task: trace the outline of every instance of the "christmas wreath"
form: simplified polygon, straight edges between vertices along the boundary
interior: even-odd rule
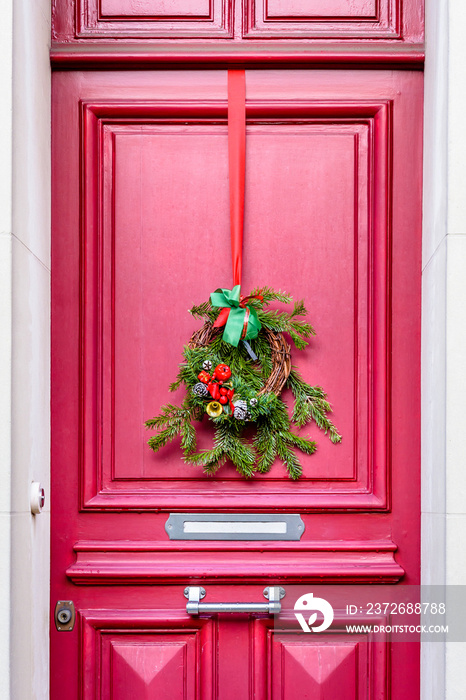
[[[180,407],[171,403],[163,406],[160,415],[147,421],[145,427],[158,431],[147,443],[156,452],[180,435],[185,462],[202,467],[211,476],[229,459],[240,474],[248,478],[255,474],[268,472],[277,458],[282,461],[291,479],[298,479],[303,471],[295,450],[311,455],[316,449],[316,442],[294,430],[314,421],[336,443],[342,439],[328,416],[331,409],[322,387],[308,385],[291,363],[290,346],[283,334],[287,334],[298,350],[304,349],[314,330],[304,319],[307,313],[303,301],[294,302],[291,312],[269,309],[270,303],[275,301],[290,304],[294,301],[288,294],[271,288],[255,289],[247,298],[240,294],[242,257],[245,173],[246,101],[245,70],[228,70],[228,141],[232,264],[234,289],[218,289],[210,295],[210,300],[191,309],[191,314],[204,321],[204,325],[194,334],[184,349],[184,359],[176,380],[170,387],[173,392],[183,383],[188,391]],[[198,451],[195,424],[207,418],[212,422],[214,430],[212,449]],[[280,394],[286,386],[295,397],[291,418]],[[253,425],[256,433],[250,438],[248,427]]]
[[[204,325],[193,336],[184,350],[184,359],[176,380],[169,386],[172,392],[184,383],[187,393],[180,407],[171,403],[162,407],[161,414],[147,421],[145,427],[159,431],[147,441],[150,448],[156,452],[180,435],[185,463],[201,466],[206,474],[213,475],[228,459],[234,464],[238,472],[249,479],[256,473],[267,473],[277,458],[282,461],[291,479],[298,479],[303,471],[295,450],[311,455],[316,449],[316,442],[294,430],[314,421],[336,444],[342,438],[327,415],[332,410],[321,387],[308,385],[291,363],[290,346],[282,333],[287,334],[297,349],[303,350],[308,344],[307,339],[316,332],[304,318],[308,314],[302,301],[295,302],[291,311],[280,311],[267,308],[274,301],[290,304],[294,301],[288,294],[268,288],[253,291],[248,297],[242,298],[239,285],[231,290],[219,289],[211,295],[210,301],[194,307],[189,312],[195,317],[204,320]],[[196,421],[211,420],[215,429],[212,449],[197,451]],[[290,389],[295,398],[291,418],[280,393],[286,387]],[[244,436],[245,429],[252,424],[256,429],[252,438]]]

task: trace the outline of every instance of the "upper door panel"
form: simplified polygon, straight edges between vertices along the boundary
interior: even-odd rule
[[[423,24],[423,0],[305,0],[244,0],[235,2],[231,0],[56,0],[53,4],[53,38],[57,55],[70,55],[73,46],[88,47],[90,52],[96,44],[110,42],[106,57],[128,51],[128,45],[134,45],[133,58],[141,61],[142,55],[137,53],[136,45],[145,45],[149,52],[143,55],[148,61],[151,47],[158,46],[158,53],[149,57],[155,61],[163,61],[167,56],[187,60],[195,45],[203,44],[203,54],[196,53],[196,59],[208,57],[220,60],[236,55],[268,61],[272,58],[291,60],[318,48],[327,58],[344,59],[354,54],[361,61],[387,61],[400,54],[409,60],[422,60]],[[93,62],[102,60],[102,55],[93,54]]]
[[[213,480],[183,463],[176,445],[155,454],[148,449],[144,423],[174,398],[167,389],[177,372],[183,346],[200,324],[186,312],[231,278],[228,199],[226,71],[122,72],[118,73],[57,74],[56,83],[63,91],[55,106],[55,146],[68,154],[56,163],[57,248],[67,261],[60,284],[66,311],[57,329],[63,343],[58,371],[66,368],[66,357],[75,364],[61,379],[70,391],[70,401],[58,411],[61,418],[68,414],[61,464],[71,464],[78,450],[82,510],[203,508],[386,511],[390,508],[390,480],[396,476],[397,488],[408,476],[407,465],[417,464],[414,418],[408,433],[405,405],[416,416],[418,375],[411,368],[418,351],[418,281],[412,270],[418,270],[420,231],[420,152],[421,76],[416,72],[378,72],[376,81],[369,71],[247,71],[247,152],[243,282],[246,290],[271,284],[306,300],[317,335],[307,351],[293,355],[304,377],[327,389],[344,442],[335,447],[315,428],[310,433],[318,442],[318,453],[303,459],[304,477],[292,484],[278,462],[268,474],[247,483],[228,465]],[[200,447],[211,444],[208,424]],[[71,425],[80,426],[73,441],[68,440]]]

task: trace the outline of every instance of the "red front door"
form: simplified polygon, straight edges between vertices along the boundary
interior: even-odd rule
[[[411,700],[419,696],[417,644],[376,644],[338,629],[317,635],[274,637],[268,615],[186,614],[184,587],[202,585],[210,602],[261,599],[264,586],[301,584],[312,590],[316,583],[419,583],[419,486],[420,203],[422,74],[416,71],[293,69],[247,69],[247,146],[243,289],[271,285],[306,301],[317,336],[308,349],[293,358],[308,381],[324,387],[334,408],[333,418],[344,438],[336,447],[315,427],[309,432],[318,443],[317,453],[303,459],[304,477],[292,483],[278,462],[267,475],[244,481],[228,463],[213,478],[182,462],[177,443],[155,454],[148,449],[144,422],[174,397],[167,391],[176,374],[183,347],[199,324],[186,311],[219,286],[231,286],[226,108],[227,74],[224,69],[85,72],[57,72],[54,76],[53,387],[52,602],[72,600],[78,616],[73,632],[58,631],[52,621],[52,699],[140,700],[281,698]],[[300,514],[306,529],[299,541],[171,540],[165,527],[170,513]]]

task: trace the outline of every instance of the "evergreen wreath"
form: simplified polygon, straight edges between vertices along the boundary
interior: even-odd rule
[[[239,285],[232,290],[217,290],[211,296],[211,300],[191,309],[189,313],[205,322],[184,349],[184,359],[176,380],[169,387],[173,392],[183,383],[188,391],[181,405],[168,404],[162,407],[161,414],[147,421],[145,426],[158,432],[148,440],[149,447],[156,452],[180,435],[185,463],[202,467],[206,474],[213,475],[229,459],[243,477],[250,478],[257,473],[268,473],[277,457],[282,461],[291,479],[296,480],[303,474],[296,450],[310,455],[316,451],[316,442],[293,431],[313,421],[336,443],[341,441],[340,435],[327,415],[332,410],[323,388],[307,384],[291,361],[290,346],[282,333],[287,334],[297,349],[302,350],[308,345],[307,338],[315,334],[314,328],[303,318],[308,314],[303,301],[294,302],[292,311],[280,311],[267,308],[274,301],[290,304],[294,301],[290,295],[270,288],[256,289],[247,298],[239,297]],[[213,448],[197,451],[195,422],[204,420],[207,415],[214,425]],[[280,393],[287,386],[295,397],[291,418]],[[252,423],[255,427],[255,435],[250,439],[243,436],[244,430]],[[238,333],[232,338],[231,328],[236,321]],[[221,292],[225,298],[225,303],[218,301]],[[220,327],[226,324],[223,334]]]

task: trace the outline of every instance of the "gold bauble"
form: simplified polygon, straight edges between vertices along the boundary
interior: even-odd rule
[[[211,401],[211,402],[207,404],[206,411],[210,417],[214,418],[218,417],[222,414],[223,410],[223,406],[217,401]]]

